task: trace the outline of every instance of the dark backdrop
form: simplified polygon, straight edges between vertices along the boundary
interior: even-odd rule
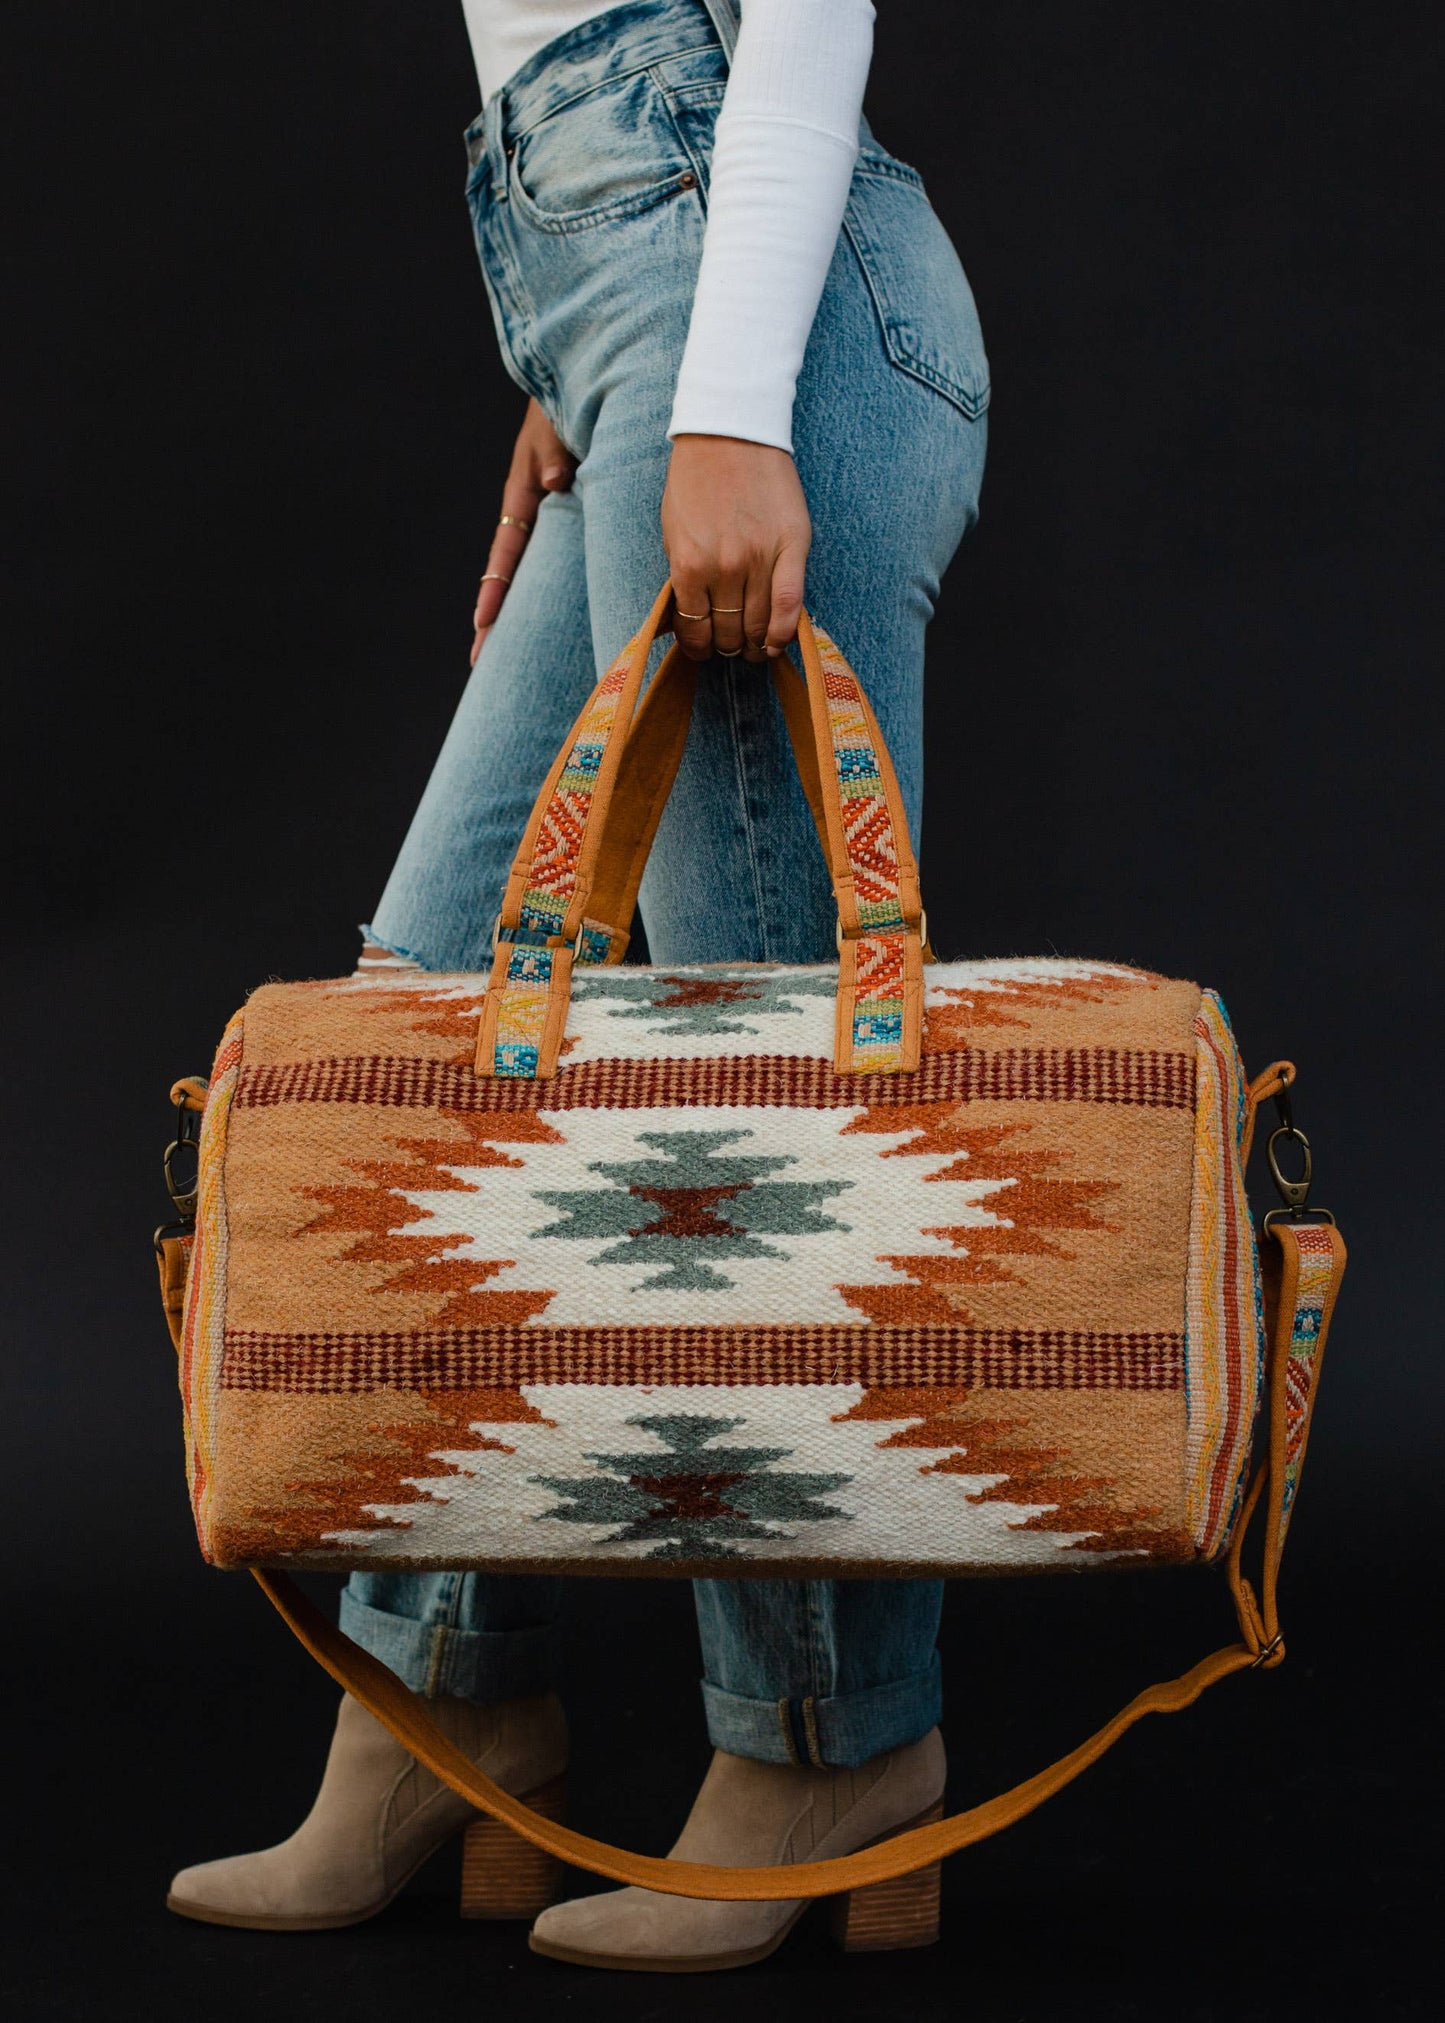
[[[171,1867],[289,1831],[319,1759],[333,1698],[248,1587],[199,1566],[184,1503],[171,1358],[155,1306],[149,1250],[170,1077],[205,1066],[225,1016],[258,980],[346,969],[464,679],[469,609],[521,400],[496,363],[461,197],[460,132],[475,104],[455,0],[7,0],[3,24],[9,456],[6,863],[6,1611],[18,1754],[1,1968],[24,2016],[393,2016],[426,2002],[504,2017],[822,2007],[836,2016],[1290,2017],[1330,2013],[1330,1995],[1401,2017],[1433,1896],[1433,1798],[1419,1772],[1437,1714],[1440,1358],[1435,830],[1440,342],[1432,136],[1443,87],[1434,9],[1343,0],[1157,8],[1108,0],[884,0],[869,112],[882,138],[920,166],[976,284],[996,377],[983,523],[952,573],[932,640],[925,882],[945,952],[1078,951],[1202,977],[1224,991],[1250,1061],[1292,1053],[1326,1199],[1354,1246],[1285,1588],[1292,1662],[1145,1733],[1043,1814],[951,1865],[946,1942],[931,1955],[844,1963],[807,1930],[743,1984],[594,1978],[529,1957],[516,1930],[459,1925],[434,1869],[375,1927],[306,1940],[185,1926],[158,1906]],[[1143,1682],[1228,1635],[1226,1598],[1205,1576],[955,1588],[945,1635],[958,1800],[1029,1772]],[[578,1585],[569,1672],[581,1823],[660,1849],[704,1758],[687,1593],[658,1584]]]

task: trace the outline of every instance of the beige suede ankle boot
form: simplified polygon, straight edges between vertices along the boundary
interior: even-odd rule
[[[849,1853],[902,1829],[941,1816],[946,1757],[937,1729],[920,1740],[851,1770],[767,1764],[718,1751],[670,1858],[734,1866],[793,1863]],[[570,1963],[622,1970],[665,1972],[709,1971],[746,1965],[772,1954],[807,1907],[807,1901],[715,1902],[672,1896],[633,1887],[554,1904],[539,1916],[530,1939],[532,1950]],[[880,1950],[930,1944],[938,1935],[939,1868],[935,1865],[914,1875],[831,1899],[835,1935],[847,1950]]]
[[[183,1869],[172,1881],[167,1906],[184,1916],[219,1924],[277,1930],[323,1929],[361,1922],[383,1909],[427,1858],[455,1833],[465,1832],[461,1914],[481,1918],[531,1918],[556,1895],[558,1864],[478,1812],[426,1770],[349,1694],[342,1701],[321,1787],[308,1817],[289,1839],[271,1848]],[[448,1737],[502,1786],[551,1818],[561,1820],[566,1744],[565,1718],[554,1696],[479,1705],[462,1699],[432,1698],[426,1706]]]

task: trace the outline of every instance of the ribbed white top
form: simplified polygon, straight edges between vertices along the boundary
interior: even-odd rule
[[[856,153],[859,116],[871,56],[874,9],[870,0],[741,0],[741,28],[717,128],[703,256],[669,432],[729,435],[791,449],[791,416],[797,375],[839,232]],[[462,0],[484,100],[552,38],[607,9],[588,0]]]

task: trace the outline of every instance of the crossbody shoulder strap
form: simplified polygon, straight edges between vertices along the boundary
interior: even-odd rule
[[[1276,1609],[1279,1566],[1308,1434],[1319,1367],[1346,1255],[1342,1238],[1331,1223],[1272,1218],[1266,1223],[1270,1324],[1268,1450],[1245,1499],[1226,1566],[1241,1640],[1219,1649],[1176,1678],[1148,1686],[1084,1742],[1045,1769],[992,1800],[847,1856],[780,1867],[727,1867],[633,1854],[546,1820],[491,1780],[451,1743],[418,1699],[390,1670],[339,1631],[283,1573],[257,1569],[254,1576],[298,1638],[327,1671],[443,1783],[530,1842],[566,1862],[612,1880],[680,1896],[722,1900],[775,1900],[825,1896],[894,1879],[990,1836],[1028,1814],[1079,1775],[1145,1715],[1181,1711],[1215,1683],[1237,1672],[1278,1666],[1285,1652]],[[1244,1536],[1262,1503],[1266,1523],[1258,1588],[1243,1574]]]

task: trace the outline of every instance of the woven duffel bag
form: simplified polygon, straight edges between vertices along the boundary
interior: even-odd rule
[[[603,1874],[685,1894],[774,1898],[823,1894],[919,1866],[1030,1809],[1146,1711],[1184,1705],[1215,1678],[1282,1657],[1274,1583],[1344,1250],[1336,1229],[1279,1166],[1281,1140],[1309,1153],[1289,1114],[1290,1064],[1246,1082],[1222,1005],[1211,991],[1116,964],[1062,959],[935,962],[895,776],[864,690],[832,642],[803,619],[798,672],[781,660],[773,678],[837,894],[839,962],[821,965],[622,966],[639,880],[686,739],[697,669],[674,648],[643,693],[649,653],[670,609],[667,590],[595,689],[538,797],[498,915],[490,976],[394,970],[258,989],[225,1032],[210,1082],[176,1085],[182,1123],[201,1110],[198,1174],[181,1225],[159,1233],[162,1286],[180,1352],[193,1508],[203,1553],[218,1566],[250,1568],[319,1659],[447,1782],[542,1846]],[[1001,1801],[855,1856],[776,1871],[706,1868],[625,1855],[535,1817],[458,1755],[395,1678],[313,1611],[283,1570],[433,1568],[668,1576],[992,1574],[1225,1560],[1241,1640],[1136,1701],[1080,1750]],[[1256,1108],[1269,1095],[1283,1107],[1269,1152],[1287,1207],[1269,1218],[1263,1275],[1242,1179]],[[1268,1519],[1258,1594],[1240,1570],[1243,1530],[1262,1498]],[[1248,1468],[1268,1362],[1269,1430],[1251,1488]]]

